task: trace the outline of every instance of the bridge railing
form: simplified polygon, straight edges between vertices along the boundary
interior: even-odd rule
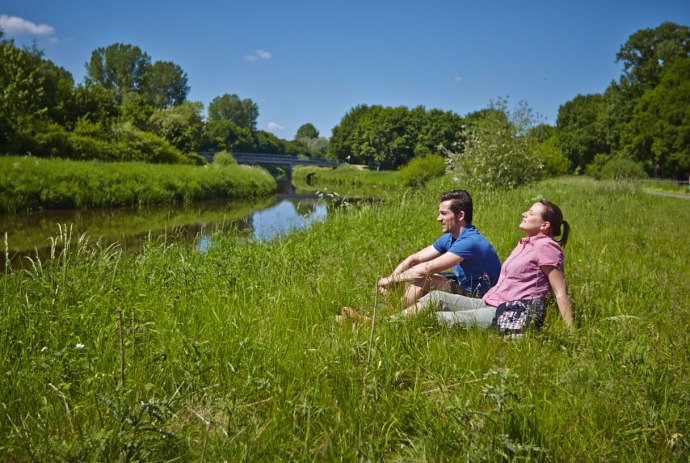
[[[337,167],[340,163],[339,161],[320,157],[309,157],[285,154],[246,153],[232,153],[232,155],[238,163],[243,163],[250,164],[254,163],[273,164],[286,164],[290,165],[301,164],[322,166]],[[203,151],[200,155],[206,158],[210,162],[213,158],[213,153]]]

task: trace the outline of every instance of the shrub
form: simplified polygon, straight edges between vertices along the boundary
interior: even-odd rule
[[[596,179],[630,180],[635,179],[642,179],[648,177],[642,164],[631,159],[622,156],[616,155],[597,154],[592,163],[588,164],[586,168],[586,173]]]
[[[432,178],[445,175],[446,165],[445,159],[439,154],[431,154],[414,158],[405,166],[399,170],[400,179],[404,186],[413,187],[421,186],[427,183]]]
[[[527,124],[523,121],[512,122],[508,113],[503,109],[490,109],[485,111],[466,127],[466,140],[463,152],[448,152],[449,169],[465,181],[472,180],[481,186],[510,189],[541,179],[544,174],[544,167],[534,149],[530,137],[524,133]]]
[[[213,157],[213,164],[219,166],[224,166],[233,165],[237,164],[237,162],[231,153],[227,151],[223,150],[215,153]]]
[[[562,151],[556,146],[556,138],[552,137],[537,146],[536,153],[544,167],[546,175],[555,176],[565,175],[568,171],[570,164],[570,162]]]

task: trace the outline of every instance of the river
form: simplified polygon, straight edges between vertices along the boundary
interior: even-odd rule
[[[173,234],[195,244],[202,252],[210,245],[214,232],[236,230],[247,235],[248,239],[269,240],[281,234],[307,227],[316,221],[324,220],[328,214],[327,202],[314,193],[300,193],[279,179],[277,195],[251,200],[217,200],[183,204],[97,209],[53,210],[21,214],[0,214],[0,273],[30,265],[28,257],[46,259],[50,256],[51,242],[60,232],[69,230],[74,243],[83,233],[91,239],[101,239],[106,244],[118,243],[125,252],[136,252],[142,248],[147,239]]]

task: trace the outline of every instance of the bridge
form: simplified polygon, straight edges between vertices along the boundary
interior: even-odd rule
[[[317,157],[312,157],[278,154],[252,153],[232,153],[232,155],[239,164],[258,165],[258,164],[275,165],[282,165],[287,167],[286,172],[289,193],[292,193],[292,169],[294,165],[312,165],[326,167],[336,167],[341,163],[336,160]],[[198,153],[212,163],[214,153],[208,152]]]
[[[339,161],[320,157],[311,157],[281,154],[249,153],[232,153],[232,155],[239,164],[249,164],[254,165],[258,164],[281,165],[287,165],[290,172],[294,165],[311,165],[327,167],[337,167],[340,163]],[[209,152],[198,153],[210,162],[213,160],[213,153]]]

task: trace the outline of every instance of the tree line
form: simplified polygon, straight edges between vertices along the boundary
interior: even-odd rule
[[[46,59],[38,48],[20,48],[0,34],[0,153],[87,159],[201,163],[198,151],[258,152],[303,155],[323,155],[345,161],[386,169],[398,168],[416,158],[434,154],[443,156],[451,169],[474,175],[505,175],[506,170],[523,179],[527,165],[536,175],[578,173],[612,177],[653,175],[686,179],[690,170],[690,28],[667,22],[655,28],[637,31],[623,44],[614,59],[623,64],[623,73],[600,94],[580,95],[560,106],[555,126],[543,124],[524,101],[511,110],[505,98],[490,103],[486,109],[461,116],[450,111],[435,109],[357,105],[344,115],[329,139],[322,137],[311,123],[302,124],[293,140],[284,140],[255,126],[260,111],[256,102],[229,93],[213,98],[204,115],[204,104],[187,100],[190,89],[186,73],[173,62],[155,61],[137,46],[118,43],[92,51],[84,81],[76,85],[70,73]]]
[[[204,116],[204,104],[187,100],[190,89],[186,73],[175,63],[163,61],[152,62],[151,57],[137,46],[117,43],[94,50],[86,66],[87,72],[83,83],[75,84],[72,74],[44,58],[43,52],[35,47],[17,47],[12,40],[5,39],[0,30],[0,154],[29,154],[41,157],[56,157],[85,160],[166,162],[171,163],[205,163],[197,153],[205,151],[288,153],[299,155],[325,155],[328,143],[309,122],[300,127],[294,140],[283,140],[268,132],[256,129],[259,107],[250,99],[242,99],[236,94],[225,94],[212,99]]]

